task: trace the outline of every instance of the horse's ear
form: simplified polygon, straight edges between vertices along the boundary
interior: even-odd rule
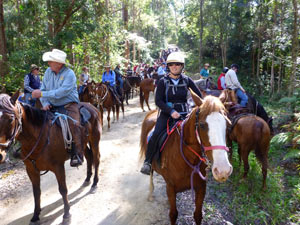
[[[193,91],[190,87],[189,90],[191,94],[193,100],[196,105],[198,106],[202,105],[203,100],[195,93]]]
[[[16,102],[17,101],[20,94],[19,90],[17,90],[12,96],[10,99],[11,102],[14,106]]]

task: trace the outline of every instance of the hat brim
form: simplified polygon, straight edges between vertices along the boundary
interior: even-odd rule
[[[68,64],[66,62],[60,59],[59,59],[52,55],[52,52],[47,52],[43,54],[42,59],[44,62],[53,61],[51,62],[56,62],[64,64]]]

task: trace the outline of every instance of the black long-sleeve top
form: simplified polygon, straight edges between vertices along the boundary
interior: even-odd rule
[[[203,97],[202,96],[200,91],[194,83],[192,79],[183,74],[181,74],[179,80],[180,78],[178,85],[182,84],[187,83],[187,87],[182,86],[176,88],[176,84],[173,91],[173,87],[169,87],[167,95],[168,98],[166,98],[166,83],[165,79],[169,80],[169,83],[173,85],[172,79],[168,76],[167,76],[159,80],[157,87],[155,99],[155,104],[161,109],[162,113],[164,113],[170,115],[173,111],[174,110],[178,111],[167,104],[167,101],[173,103],[185,103],[187,102],[187,98],[188,88],[191,88],[199,97]]]

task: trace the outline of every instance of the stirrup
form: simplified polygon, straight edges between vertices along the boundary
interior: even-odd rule
[[[146,175],[150,175],[152,167],[150,163],[146,162],[145,161],[140,171],[142,173]]]
[[[81,165],[82,165],[82,160],[81,160],[79,155],[77,154],[76,154],[72,156],[70,162],[70,166],[73,167],[77,167]]]

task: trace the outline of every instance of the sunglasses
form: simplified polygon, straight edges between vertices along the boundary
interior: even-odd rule
[[[169,63],[168,66],[175,66],[173,65],[177,66],[181,66],[183,64],[179,63]]]

